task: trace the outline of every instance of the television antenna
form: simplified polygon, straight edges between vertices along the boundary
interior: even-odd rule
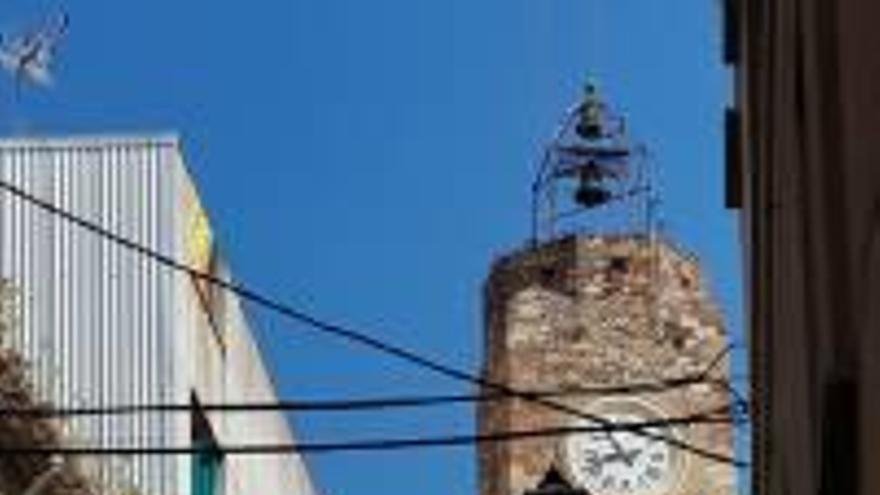
[[[69,17],[66,12],[62,11],[46,20],[42,25],[8,38],[0,32],[0,66],[12,75],[16,88],[17,97],[21,87],[25,82],[35,86],[50,87],[53,81],[52,70],[56,49],[58,44],[64,36],[69,25]]]

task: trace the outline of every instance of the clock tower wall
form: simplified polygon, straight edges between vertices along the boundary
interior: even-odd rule
[[[555,401],[587,412],[598,404],[617,399],[647,404],[674,418],[722,408],[729,402],[727,389],[710,382],[667,388],[645,386],[698,374],[706,370],[728,344],[718,309],[707,294],[696,260],[669,244],[637,236],[571,236],[508,255],[496,261],[485,287],[485,346],[484,377],[522,391],[545,393]],[[552,464],[564,471],[567,467],[563,436],[484,444],[479,451],[481,495],[519,495],[534,487]],[[480,433],[535,430],[571,426],[576,418],[521,399],[501,399],[482,402],[477,410]],[[685,453],[673,489],[655,495],[733,494],[734,475],[730,467]],[[729,424],[688,426],[681,434],[688,443],[715,452],[732,455],[732,433]],[[726,356],[714,364],[712,376],[727,380],[728,366]],[[633,385],[643,385],[627,393],[617,389]]]

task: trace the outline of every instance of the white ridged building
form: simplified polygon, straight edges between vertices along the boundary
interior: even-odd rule
[[[242,402],[262,402],[278,400],[251,333],[239,298],[197,281],[0,190],[0,277],[16,291],[14,322],[2,344],[25,359],[37,399],[61,407]],[[185,167],[178,138],[172,135],[0,139],[0,179],[117,234],[198,269],[229,278],[229,272],[215,249],[209,222]],[[97,493],[162,495],[315,494],[304,459],[295,455],[202,457],[186,455],[85,457],[76,467],[95,484]],[[284,444],[295,442],[289,424],[280,412],[196,414],[171,412],[114,416],[87,416],[68,419],[59,424],[63,445],[98,447],[178,447],[182,446],[267,443]],[[5,462],[0,458],[0,481]]]

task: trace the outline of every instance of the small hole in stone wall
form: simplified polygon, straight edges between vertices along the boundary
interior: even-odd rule
[[[688,333],[685,329],[674,323],[670,322],[664,322],[663,325],[665,337],[669,339],[669,341],[675,349],[679,350],[683,349],[687,339]]]
[[[693,281],[690,276],[686,275],[682,275],[681,278],[681,286],[687,289],[691,288],[693,284]]]
[[[684,347],[685,341],[686,340],[682,337],[684,336],[677,335],[672,337],[672,344],[676,349],[680,350]]]
[[[582,325],[573,325],[567,332],[569,339],[576,341],[580,341],[585,340],[588,336],[588,330],[586,326]]]
[[[609,264],[609,270],[617,273],[624,274],[628,272],[629,268],[629,259],[625,257],[616,256],[611,258]]]

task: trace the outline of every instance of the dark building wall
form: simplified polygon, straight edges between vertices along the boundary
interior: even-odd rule
[[[874,52],[880,45],[880,2],[848,0],[738,0],[732,12],[738,22],[736,73],[740,139],[736,152],[727,155],[741,158],[738,172],[727,176],[742,182],[729,190],[741,191],[742,222],[746,251],[755,404],[754,475],[755,494],[880,493],[880,475],[872,464],[873,446],[880,445],[880,429],[874,420],[880,416],[880,363],[880,212],[880,59]]]

